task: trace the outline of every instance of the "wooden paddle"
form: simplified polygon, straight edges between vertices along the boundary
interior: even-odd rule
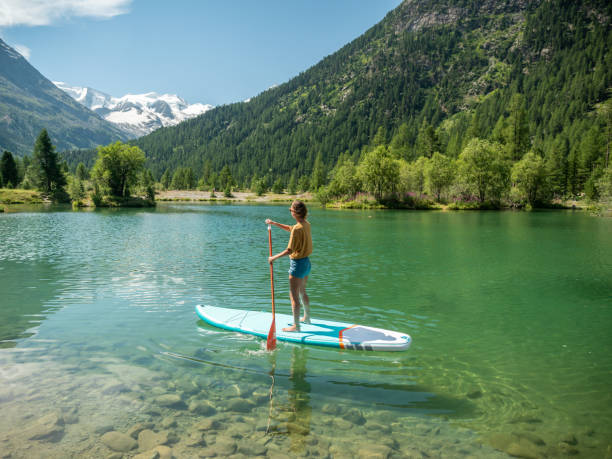
[[[270,263],[271,286],[272,308],[272,314],[273,318],[271,326],[268,334],[266,347],[268,351],[273,351],[276,347],[276,339],[275,316],[275,311],[274,288],[274,276],[273,263]],[[271,225],[268,225],[269,247],[269,253],[272,257],[272,248],[271,229]]]

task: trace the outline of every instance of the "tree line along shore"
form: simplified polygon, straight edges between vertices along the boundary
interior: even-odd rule
[[[295,172],[286,184],[279,178],[253,175],[249,183],[237,184],[228,165],[217,173],[205,166],[198,176],[191,167],[180,167],[171,172],[167,169],[157,181],[146,165],[145,153],[137,146],[118,142],[98,147],[95,164],[89,169],[81,162],[72,169],[53,146],[47,131],[43,129],[37,139],[31,157],[16,158],[6,150],[0,160],[0,202],[9,203],[71,202],[74,207],[153,206],[157,199],[165,201],[282,201],[298,195],[306,196],[326,207],[347,208],[378,208],[474,210],[478,209],[587,207],[597,212],[609,212],[612,200],[612,172],[608,154],[596,156],[574,171],[572,183],[555,162],[528,148],[528,144],[520,138],[520,129],[507,133],[509,140],[505,143],[473,137],[455,159],[438,152],[435,131],[425,132],[421,141],[426,154],[411,162],[394,154],[394,146],[384,143],[385,132],[379,132],[356,160],[351,155],[341,155],[334,168],[327,171],[319,155],[316,159],[310,175],[297,178]]]

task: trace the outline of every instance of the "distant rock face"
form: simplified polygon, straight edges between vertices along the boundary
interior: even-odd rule
[[[190,118],[200,115],[213,108],[212,105],[199,103],[189,104],[184,100],[176,95],[149,93],[133,95],[129,94],[122,97],[114,97],[92,88],[86,87],[73,87],[61,82],[53,82],[57,86],[78,102],[96,113],[106,120],[114,124],[131,137],[136,137],[145,135],[161,127],[171,126]]]

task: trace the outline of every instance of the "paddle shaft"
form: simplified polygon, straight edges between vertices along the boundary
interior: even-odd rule
[[[267,350],[274,350],[276,346],[276,340],[275,317],[275,306],[274,283],[274,276],[273,263],[270,263],[271,288],[272,310],[272,323],[268,334],[267,345]],[[271,225],[268,225],[269,246],[269,250],[270,258],[272,255],[272,248],[271,229]]]
[[[274,321],[275,309],[274,286],[274,274],[273,265],[274,264],[270,263],[271,286],[272,305],[272,309],[273,319]],[[268,227],[269,243],[269,253],[271,257],[272,255],[272,247],[271,230],[271,226]]]

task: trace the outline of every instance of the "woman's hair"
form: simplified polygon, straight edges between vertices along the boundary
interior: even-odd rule
[[[291,206],[295,213],[297,215],[302,218],[306,218],[307,214],[307,210],[306,206],[303,201],[298,200],[294,200]]]

